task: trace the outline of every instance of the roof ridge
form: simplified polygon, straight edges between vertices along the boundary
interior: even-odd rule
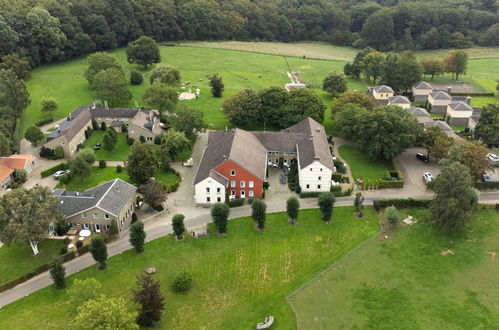
[[[114,181],[111,185],[102,196],[98,202],[96,204],[97,208],[99,205],[109,192],[114,185],[115,185],[117,181],[118,183],[118,178],[116,178],[112,180],[105,183],[108,183],[112,181]]]

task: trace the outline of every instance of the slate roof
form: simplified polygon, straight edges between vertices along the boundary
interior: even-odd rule
[[[429,127],[437,125],[437,126],[441,128],[445,131],[452,131],[452,129],[447,122],[438,120],[436,121],[431,121],[424,123],[425,127]]]
[[[452,97],[447,93],[443,91],[437,91],[429,94],[433,99],[448,100],[452,100]]]
[[[378,85],[380,86],[376,86],[370,87],[370,88],[378,93],[392,93],[394,92],[392,88],[390,86],[384,85]]]
[[[419,89],[433,89],[433,86],[427,82],[421,81],[414,84],[413,85],[414,88]]]
[[[389,98],[389,104],[409,104],[411,103],[409,99],[407,97],[399,95],[394,96],[390,97]]]
[[[428,117],[430,116],[426,109],[418,107],[412,107],[408,109],[407,109],[411,114],[417,117]]]
[[[282,131],[280,132],[252,132],[268,151],[292,152],[296,152],[296,145],[308,134],[304,133],[294,133]]]
[[[53,194],[59,199],[58,208],[63,216],[68,217],[85,211],[92,208],[97,207],[110,214],[118,217],[137,189],[136,187],[118,178],[115,179],[84,191],[80,193],[76,192],[71,192],[60,189],[54,189]]]
[[[452,109],[456,111],[473,111],[473,108],[465,102],[461,101],[456,101],[458,102],[453,101],[455,102],[450,102],[448,106]]]
[[[90,110],[94,118],[132,118],[136,115],[139,110],[138,109],[122,108],[113,108],[109,109],[101,108],[96,108]]]
[[[293,133],[298,133],[303,132],[309,135],[299,143],[297,147],[298,157],[300,168],[304,168],[312,163],[316,160],[321,162],[325,166],[334,171],[334,166],[327,139],[327,135],[323,126],[311,118],[309,117],[288,128],[287,131]]]
[[[160,121],[159,119],[153,111],[149,109],[142,109],[136,113],[131,122],[131,123],[135,125],[143,128],[150,131],[155,134],[158,135],[162,134],[163,130],[159,125]]]

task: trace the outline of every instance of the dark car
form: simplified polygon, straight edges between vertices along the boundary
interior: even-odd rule
[[[417,153],[416,156],[416,158],[422,161],[427,162],[429,161],[427,160],[429,160],[427,156],[422,153]]]
[[[101,148],[101,143],[96,143],[94,147],[94,150],[100,150]]]

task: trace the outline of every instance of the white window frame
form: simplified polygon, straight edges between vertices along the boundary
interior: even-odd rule
[[[249,190],[249,197],[252,198],[254,197],[254,191],[253,190]]]
[[[94,230],[96,233],[100,233],[101,231],[101,225],[99,224],[94,224]]]
[[[236,182],[237,181],[233,180],[231,182],[231,187],[234,188],[236,187]]]
[[[254,188],[254,181],[249,181],[248,187],[250,188]]]
[[[93,213],[93,219],[98,220],[99,218],[97,213]]]
[[[89,224],[85,223],[83,224],[83,228],[88,230],[90,228]]]
[[[105,214],[104,217],[106,220],[109,220],[110,217],[109,214]]]
[[[246,195],[245,190],[241,190],[240,193],[240,198],[246,198]]]
[[[231,190],[231,196],[235,196],[236,194],[236,190]]]
[[[240,181],[240,188],[245,188],[245,181]]]
[[[236,171],[234,170],[230,170],[230,176],[236,176]]]
[[[85,212],[82,213],[82,218],[86,219],[87,217],[87,213]]]

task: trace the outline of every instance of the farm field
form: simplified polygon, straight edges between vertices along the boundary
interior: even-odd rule
[[[393,165],[390,161],[376,160],[371,159],[364,153],[354,146],[343,145],[339,147],[340,157],[348,164],[351,171],[352,177],[356,180],[361,177],[365,180],[375,180],[385,178],[388,170],[394,170]]]
[[[216,236],[211,226],[209,236],[199,239],[189,238],[179,243],[171,236],[161,238],[146,244],[145,253],[138,255],[130,250],[110,259],[106,271],[98,271],[92,266],[69,278],[68,287],[76,279],[93,277],[101,282],[105,293],[111,296],[122,296],[129,302],[129,308],[137,308],[131,301],[131,289],[135,287],[135,277],[151,265],[157,268],[156,279],[160,280],[166,301],[163,319],[157,328],[182,329],[251,329],[266,316],[272,315],[276,318],[272,329],[293,329],[296,325],[295,315],[284,297],[358,245],[378,232],[378,217],[372,208],[366,208],[366,219],[356,219],[353,207],[337,207],[334,212],[333,219],[330,225],[323,224],[318,210],[301,210],[297,227],[289,226],[286,213],[269,214],[267,218],[267,230],[264,234],[254,230],[253,219],[246,217],[229,221],[228,236]],[[59,290],[49,287],[0,309],[0,324],[2,328],[35,328],[66,329],[72,318],[66,299],[67,290]],[[182,269],[187,269],[194,275],[194,288],[188,294],[176,294],[170,289],[174,276]]]
[[[420,209],[413,209],[408,212],[419,221],[410,227],[401,228],[390,234],[388,239],[379,236],[369,241],[288,299],[297,312],[298,328],[326,329],[330,328],[417,329],[496,329],[499,322],[499,279],[497,275],[497,259],[492,256],[499,246],[499,213],[494,210],[482,210],[476,211],[466,229],[456,236],[448,236],[437,231],[428,223],[429,211]]]

